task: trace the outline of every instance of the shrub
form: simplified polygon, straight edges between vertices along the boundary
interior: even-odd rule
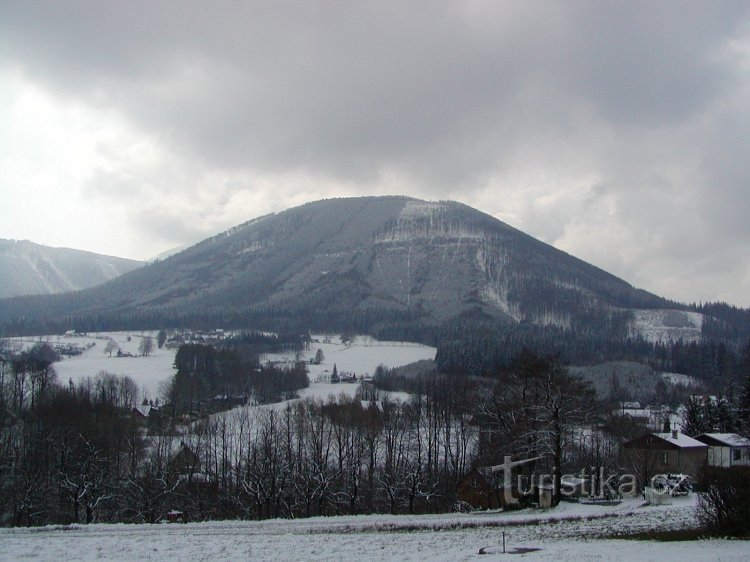
[[[700,488],[697,507],[699,521],[711,532],[726,535],[737,536],[750,534],[750,485],[750,467],[733,467],[725,468],[704,466],[698,477]]]

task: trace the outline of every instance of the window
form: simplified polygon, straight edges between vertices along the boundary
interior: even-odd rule
[[[669,464],[668,455],[668,453],[667,452],[663,452],[661,455],[661,461],[663,465],[665,465]]]
[[[733,461],[741,461],[741,454],[742,450],[738,448],[734,448],[736,449],[732,449],[732,453]]]

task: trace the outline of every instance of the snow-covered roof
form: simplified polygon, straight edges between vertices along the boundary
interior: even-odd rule
[[[701,448],[705,449],[709,446],[676,430],[668,433],[650,433],[624,443],[622,447],[631,448],[638,448],[645,445],[649,448],[653,448],[653,440],[656,438],[673,448]]]
[[[656,436],[678,447],[683,448],[706,447],[705,443],[703,443],[680,432],[672,432],[670,433],[655,433]]]
[[[750,439],[741,436],[735,433],[708,433],[698,436],[697,440],[703,441],[702,437],[707,438],[706,441],[712,440],[728,447],[750,447]]]
[[[134,408],[138,413],[144,417],[149,417],[150,412],[153,406],[149,405],[145,405],[141,404],[134,407]]]
[[[616,412],[625,415],[632,417],[649,418],[652,414],[651,410],[647,409],[637,408],[626,408],[622,409],[617,409]]]

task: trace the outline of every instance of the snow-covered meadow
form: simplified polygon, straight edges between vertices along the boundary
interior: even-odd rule
[[[409,342],[380,341],[368,336],[356,336],[350,344],[344,345],[338,336],[327,338],[323,336],[313,336],[313,342],[301,357],[307,362],[316,355],[318,348],[323,352],[323,360],[319,365],[308,364],[310,387],[299,392],[301,398],[313,397],[326,399],[327,395],[344,393],[353,396],[357,389],[358,384],[329,383],[330,375],[335,364],[339,375],[350,372],[358,377],[373,375],[379,365],[391,368],[402,366],[422,360],[435,358],[436,348]],[[266,360],[290,360],[295,358],[291,355],[268,355]],[[405,399],[407,394],[399,397]]]
[[[164,348],[157,349],[155,332],[109,332],[102,333],[80,334],[64,336],[42,336],[31,338],[14,338],[11,343],[17,347],[20,345],[27,348],[41,341],[45,341],[53,345],[75,345],[86,350],[80,355],[66,357],[53,364],[59,380],[64,385],[71,379],[75,384],[86,377],[94,377],[102,371],[120,376],[129,376],[137,384],[143,396],[152,400],[159,396],[161,383],[170,379],[174,372],[173,364],[176,350]],[[153,351],[146,357],[140,356],[139,348],[142,338],[151,335],[154,339]],[[114,340],[124,354],[133,355],[118,357],[116,351],[111,354],[104,352],[109,339]]]
[[[615,507],[596,506],[564,503],[552,510],[502,513],[495,511],[458,514],[405,516],[375,515],[330,517],[290,520],[244,521],[147,525],[104,524],[0,529],[0,557],[9,560],[32,559],[39,560],[251,560],[412,560],[454,561],[502,557],[502,538],[504,532],[507,550],[530,549],[522,558],[529,560],[584,561],[592,560],[685,561],[701,560],[741,561],[750,558],[750,542],[729,540],[697,540],[681,542],[660,542],[616,539],[612,536],[658,530],[683,529],[694,524],[693,497],[676,499],[673,505],[643,507],[641,500],[628,500]]]
[[[110,332],[71,336],[46,336],[30,338],[15,338],[10,343],[16,347],[27,347],[44,340],[52,344],[75,344],[82,348],[89,347],[80,355],[65,358],[54,364],[59,379],[63,384],[72,379],[74,383],[86,377],[93,377],[103,371],[122,376],[127,375],[137,383],[143,395],[151,399],[160,396],[160,384],[170,379],[174,372],[175,349],[159,348],[155,345],[150,355],[141,357],[138,350],[142,338],[148,336],[156,338],[156,332]],[[339,373],[353,373],[359,376],[372,375],[380,364],[390,367],[397,367],[424,359],[435,359],[436,348],[408,342],[379,341],[369,336],[356,336],[349,345],[344,345],[338,336],[315,336],[309,349],[304,351],[300,358],[308,363],[310,387],[300,392],[301,397],[325,397],[343,392],[352,395],[356,392],[357,384],[332,384],[327,381],[335,363]],[[104,352],[105,346],[110,337],[116,342],[122,351],[134,357],[119,357]],[[282,362],[296,360],[292,352],[285,354],[269,354],[264,360]],[[324,360],[318,365],[309,364],[309,360],[314,357],[318,349],[323,350]]]

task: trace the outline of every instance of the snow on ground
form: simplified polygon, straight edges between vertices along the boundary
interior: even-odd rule
[[[478,553],[481,548],[493,551],[489,559],[501,558],[502,533],[505,533],[507,549],[536,548],[541,550],[523,555],[523,559],[571,561],[602,560],[674,561],[711,560],[734,561],[747,560],[750,544],[746,541],[714,540],[675,542],[634,541],[610,538],[617,534],[685,528],[694,523],[693,498],[676,498],[675,505],[641,507],[641,500],[628,500],[615,507],[564,504],[553,510],[409,516],[367,515],[253,522],[243,521],[150,525],[94,525],[52,526],[41,528],[0,529],[0,555],[3,559],[72,560],[298,560],[424,560],[445,561],[487,559]]]
[[[65,357],[54,365],[59,381],[65,385],[70,378],[76,383],[86,377],[94,377],[102,371],[121,376],[127,375],[137,383],[143,394],[152,399],[158,397],[160,383],[169,379],[174,373],[173,364],[176,350],[163,348],[159,350],[156,341],[156,332],[110,332],[70,336],[47,336],[25,339],[15,338],[14,343],[19,343],[27,348],[40,341],[46,341],[53,345],[58,344],[72,344],[85,347],[92,343],[96,344],[79,356]],[[109,338],[114,339],[122,351],[134,355],[134,357],[116,357],[116,350],[111,357],[103,351]],[[154,338],[153,350],[149,356],[141,357],[138,349],[143,337],[150,335]]]
[[[52,344],[76,344],[81,347],[96,344],[81,355],[65,358],[54,365],[59,380],[64,384],[70,379],[76,383],[83,378],[96,376],[99,372],[104,371],[117,375],[126,375],[131,377],[148,397],[153,399],[160,395],[159,386],[174,374],[173,366],[176,349],[158,349],[155,342],[157,332],[113,332],[71,336],[47,336],[13,340],[14,347],[27,348],[40,341],[47,341]],[[372,375],[379,364],[389,367],[397,367],[424,359],[435,359],[436,348],[408,342],[379,341],[369,336],[357,336],[350,345],[344,345],[339,337],[322,336],[313,336],[316,341],[300,357],[307,362],[314,357],[318,349],[323,349],[324,361],[319,365],[308,364],[311,386],[299,393],[301,397],[318,397],[324,399],[331,394],[336,395],[344,392],[352,397],[358,388],[358,384],[329,384],[328,379],[335,363],[339,374],[347,372],[362,376]],[[115,340],[123,351],[130,353],[136,357],[118,357],[104,353],[104,348],[109,337]],[[140,357],[138,349],[142,336],[154,336],[154,351],[147,357]],[[294,352],[285,354],[270,354],[264,358],[273,361],[295,361]],[[401,393],[392,393],[391,398],[407,399],[408,395]]]
[[[692,376],[678,373],[670,373],[664,372],[660,374],[664,379],[671,384],[676,385],[680,385],[688,387],[697,387],[701,386],[701,382],[696,378]]]
[[[703,317],[700,313],[677,310],[636,310],[632,312],[634,316],[631,327],[631,331],[649,341],[654,342],[662,341],[664,342],[682,340],[687,341],[697,341],[701,336]]]
[[[339,375],[350,373],[360,376],[372,376],[379,365],[393,368],[409,364],[421,360],[435,358],[436,348],[409,342],[380,341],[368,336],[357,336],[350,345],[344,345],[339,336],[329,337],[315,334],[309,349],[302,354],[301,359],[308,363],[310,387],[299,392],[300,398],[313,397],[325,399],[331,394],[336,395],[343,393],[353,397],[359,384],[343,383],[333,384],[328,382],[335,363]],[[264,357],[269,361],[294,361],[295,357],[293,352],[285,354],[270,354]],[[309,364],[309,360],[315,357],[318,349],[322,350],[324,358],[320,365]],[[389,398],[405,400],[409,398],[407,393],[390,393]]]

